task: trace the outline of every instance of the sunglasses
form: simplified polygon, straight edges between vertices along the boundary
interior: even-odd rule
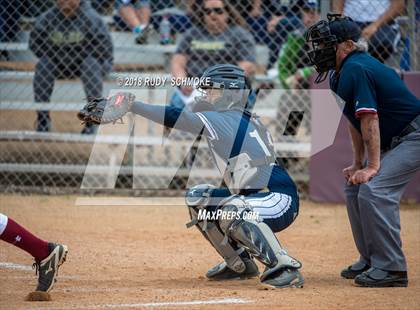
[[[204,8],[203,10],[206,15],[212,15],[210,14],[214,12],[218,15],[220,15],[224,13],[224,8],[222,8],[218,7],[220,8]]]

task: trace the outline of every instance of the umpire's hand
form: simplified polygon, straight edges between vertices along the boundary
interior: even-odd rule
[[[369,167],[368,167],[361,169],[357,170],[350,174],[348,174],[348,177],[346,177],[348,184],[353,184],[353,185],[366,183],[370,181],[377,173],[378,169],[373,168]],[[343,172],[346,170],[344,168]]]
[[[355,172],[363,168],[362,165],[358,165],[354,164],[348,167],[343,169],[342,172],[345,178],[348,183],[350,182],[350,178],[354,175]]]

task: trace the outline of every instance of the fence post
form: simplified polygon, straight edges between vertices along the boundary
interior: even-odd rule
[[[420,31],[416,31],[417,27],[416,15],[415,0],[407,0],[407,12],[409,19],[409,25],[408,34],[410,42],[410,69],[414,71],[420,71],[420,66],[419,60],[420,55],[419,46],[418,46],[420,38]]]

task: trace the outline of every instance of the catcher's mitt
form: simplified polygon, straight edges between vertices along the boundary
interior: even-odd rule
[[[135,97],[132,93],[124,92],[120,92],[115,95],[108,98],[89,98],[87,104],[78,112],[77,117],[85,123],[99,124],[114,123],[123,117],[126,113],[130,111],[134,101]]]

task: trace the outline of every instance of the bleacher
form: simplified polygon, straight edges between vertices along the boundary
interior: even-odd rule
[[[7,51],[10,59],[0,62],[0,120],[2,124],[0,134],[0,142],[2,146],[0,168],[1,173],[84,174],[93,143],[106,144],[113,150],[126,143],[124,139],[117,135],[97,135],[89,136],[80,134],[81,126],[74,114],[85,104],[85,97],[80,80],[57,80],[50,103],[36,104],[33,101],[32,80],[37,59],[28,48],[29,31],[20,33],[18,42],[0,43],[0,50]],[[118,88],[116,80],[122,77],[157,76],[168,77],[170,59],[176,49],[176,45],[159,45],[156,36],[151,38],[152,43],[145,45],[135,45],[133,34],[113,31],[111,35],[114,43],[114,68],[104,84],[104,94],[108,94],[113,89]],[[135,148],[147,150],[148,158],[153,158],[153,147],[161,146],[162,138],[156,134],[161,132],[161,127],[143,119],[143,131],[131,138],[128,144],[131,150]],[[306,157],[310,151],[309,139],[305,137],[298,144],[296,139],[286,142],[276,143],[276,150],[280,156]],[[35,112],[38,110],[48,110],[52,112],[53,130],[47,133],[34,132]],[[150,166],[135,167],[137,173],[148,176],[171,175],[173,171],[161,167],[156,163]],[[56,150],[57,154],[67,149],[69,154],[76,153],[69,161],[64,153],[59,156],[61,160],[55,160],[51,154],[43,156],[42,161],[32,154],[32,149]],[[260,104],[256,112],[266,119],[275,117],[276,106],[268,102]],[[111,154],[106,162],[93,168],[98,172],[104,173],[112,171],[115,167],[115,157]],[[171,141],[165,144],[167,154],[183,153],[182,148],[187,146],[177,141]],[[257,46],[258,63],[263,68],[268,58],[267,46]],[[147,94],[143,101],[165,103],[166,98],[156,98],[156,90],[152,87],[145,91]],[[133,162],[125,160],[118,173],[129,176],[133,174]],[[214,178],[215,170],[202,168],[199,177]],[[256,83],[273,82],[271,78],[259,73],[256,78]],[[184,167],[177,172],[179,176],[188,175],[188,171]],[[305,181],[308,176],[296,172],[295,177]],[[170,92],[170,84],[163,87]]]

